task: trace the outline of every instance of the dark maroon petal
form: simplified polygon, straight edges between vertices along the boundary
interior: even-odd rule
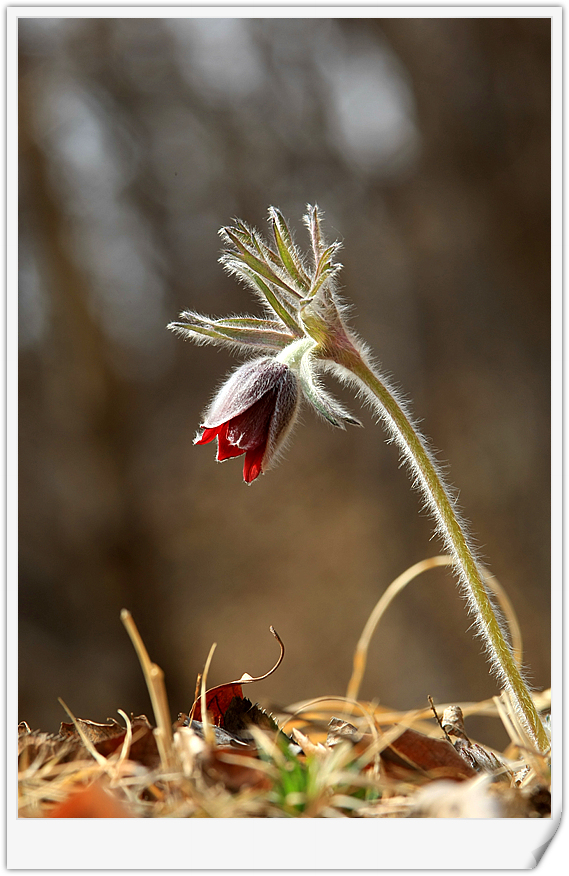
[[[247,410],[232,419],[227,425],[227,438],[233,444],[245,450],[251,449],[261,444],[265,446],[276,399],[276,390],[271,390],[265,394]]]
[[[299,399],[298,378],[286,364],[268,357],[247,363],[235,372],[221,389],[201,425],[202,432],[194,443],[205,444],[217,437],[217,460],[222,461],[245,454],[243,474],[246,482],[250,483],[268,468],[294,422]]]

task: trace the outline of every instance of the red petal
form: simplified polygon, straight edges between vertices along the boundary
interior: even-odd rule
[[[221,461],[241,455],[246,451],[233,443],[227,438],[228,422],[219,427],[217,438],[218,438],[218,443],[217,460]]]
[[[266,444],[262,444],[247,451],[245,457],[243,474],[246,483],[250,483],[258,477],[262,472],[262,462],[265,451]]]
[[[222,427],[221,425],[220,427],[210,428],[205,428],[200,436],[194,439],[194,444],[201,445],[209,443],[217,436],[219,431]]]

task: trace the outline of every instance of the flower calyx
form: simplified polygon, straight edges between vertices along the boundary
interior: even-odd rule
[[[303,395],[315,410],[331,424],[340,428],[345,428],[346,424],[361,426],[360,421],[355,418],[325,389],[320,380],[319,372],[322,368],[322,359],[319,352],[318,344],[311,338],[305,338],[292,343],[277,356],[278,360],[287,363],[297,374]]]

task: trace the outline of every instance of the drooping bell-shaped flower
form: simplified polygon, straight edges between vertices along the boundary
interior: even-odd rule
[[[244,476],[249,484],[272,462],[293,424],[300,394],[335,427],[359,423],[321,386],[320,375],[324,370],[358,386],[399,445],[413,473],[415,485],[422,490],[459,575],[460,582],[497,673],[530,744],[534,742],[540,755],[548,754],[550,740],[488,596],[482,570],[456,508],[456,502],[445,483],[427,443],[384,376],[376,370],[364,346],[345,322],[344,310],[336,290],[336,278],[341,266],[335,259],[339,243],[326,244],[321,234],[319,208],[308,206],[305,221],[310,234],[312,254],[310,263],[302,257],[279,210],[272,208],[268,211],[275,244],[268,244],[257,231],[239,220],[220,232],[227,248],[220,259],[225,269],[252,288],[271,312],[270,318],[244,316],[213,319],[186,310],[169,327],[185,338],[227,346],[240,352],[263,354],[263,358],[246,363],[226,382],[209,409],[196,443],[207,443],[218,437],[218,460],[245,454]]]
[[[268,468],[283,445],[295,421],[299,401],[298,378],[288,365],[272,357],[264,357],[247,362],[234,372],[220,390],[205,414],[201,429],[193,443],[206,444],[217,438],[218,445],[217,460],[221,461],[245,454],[244,469],[244,481],[249,484]]]
[[[325,389],[320,378],[328,358],[326,339],[330,331],[338,340],[338,348],[347,348],[350,344],[334,289],[334,280],[341,266],[333,260],[339,244],[325,245],[320,230],[320,215],[317,207],[309,207],[305,219],[311,236],[313,267],[308,267],[294,244],[289,230],[280,212],[271,207],[270,216],[275,248],[271,248],[256,231],[240,221],[221,232],[227,247],[220,260],[226,270],[251,286],[272,312],[270,318],[243,316],[214,319],[186,310],[168,327],[185,337],[203,343],[222,345],[242,353],[255,353],[263,357],[248,361],[230,376],[208,409],[194,444],[205,444],[217,437],[219,462],[245,453],[244,478],[249,484],[270,466],[292,427],[301,396],[332,425],[343,428],[348,424],[360,425]]]

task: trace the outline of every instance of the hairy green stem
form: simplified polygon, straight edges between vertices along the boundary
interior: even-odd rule
[[[531,739],[542,752],[550,748],[549,740],[530,693],[516,663],[484,586],[481,570],[466,536],[464,523],[460,519],[449,491],[425,442],[389,388],[353,346],[341,344],[341,348],[327,351],[330,358],[353,375],[366,392],[402,450],[437,522],[437,529],[458,567],[461,586],[475,617],[479,635],[483,639],[495,673],[511,697],[519,717]]]

